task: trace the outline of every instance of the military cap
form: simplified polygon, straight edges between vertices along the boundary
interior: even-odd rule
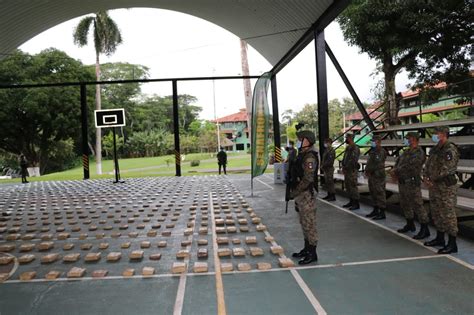
[[[416,132],[409,132],[405,135],[405,139],[406,138],[412,137],[418,140],[420,137],[420,135]]]
[[[446,126],[440,126],[435,128],[435,132],[441,132],[447,134],[449,134],[449,128]]]
[[[381,142],[382,139],[380,135],[373,135],[371,141],[375,141],[380,140]]]
[[[308,130],[305,130],[297,132],[297,137],[302,139],[304,138],[308,139],[308,141],[312,144],[314,144],[316,141],[314,133]]]

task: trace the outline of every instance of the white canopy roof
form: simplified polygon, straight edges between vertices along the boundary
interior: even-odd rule
[[[335,1],[329,0],[2,0],[0,4],[0,54],[7,54],[38,34],[56,25],[76,17],[102,10],[107,10],[123,8],[142,7],[165,9],[186,13],[206,20],[224,28],[245,40],[269,61],[274,66],[330,6]]]

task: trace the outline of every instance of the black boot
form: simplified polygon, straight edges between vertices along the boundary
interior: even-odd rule
[[[406,219],[406,225],[402,228],[397,230],[397,232],[401,233],[405,233],[409,231],[413,232],[416,231],[416,227],[413,219]]]
[[[458,251],[458,250],[456,242],[456,237],[451,235],[449,235],[448,244],[438,251],[438,254],[446,254],[457,253]]]
[[[318,259],[316,251],[316,246],[310,245],[309,246],[309,247],[307,255],[297,263],[300,265],[304,265],[317,261]]]
[[[328,195],[321,199],[325,200],[328,200],[330,198],[331,194],[329,192],[326,194]]]
[[[436,238],[430,241],[425,242],[424,245],[427,246],[445,246],[444,232],[441,232],[437,231],[437,235]]]
[[[335,193],[331,193],[333,194],[330,194],[329,198],[325,200],[330,201],[336,201],[336,198]]]
[[[349,208],[350,211],[351,209],[351,211],[360,209],[359,201],[358,200],[354,200],[352,204]]]
[[[342,206],[345,208],[348,208],[352,206],[353,202],[353,199],[350,199],[348,203]]]
[[[307,239],[305,239],[304,242],[304,247],[301,251],[297,253],[293,253],[292,256],[292,257],[299,258],[305,257],[308,252],[309,243]]]
[[[380,208],[379,212],[376,216],[371,219],[376,220],[381,220],[386,219],[385,210],[386,209]]]
[[[421,224],[420,230],[418,234],[413,237],[413,239],[423,239],[429,236],[430,236],[430,232],[427,224]]]
[[[379,208],[375,206],[374,205],[373,211],[368,214],[365,216],[369,218],[377,216],[379,212]]]

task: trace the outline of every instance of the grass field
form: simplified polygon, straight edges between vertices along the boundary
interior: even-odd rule
[[[119,167],[122,178],[131,177],[162,176],[174,176],[175,172],[174,155],[168,155],[157,157],[141,158],[119,159]],[[182,176],[210,173],[215,173],[218,169],[216,156],[206,153],[204,154],[186,154],[181,164]],[[29,177],[28,181],[44,181],[67,180],[78,180],[83,179],[83,170],[82,165],[62,172],[53,173],[37,177]],[[249,172],[250,168],[250,154],[242,153],[228,153],[228,169],[240,168],[237,172],[242,173]],[[98,175],[95,173],[96,167],[95,161],[91,161],[89,166],[91,179],[114,178],[114,168],[112,160],[102,160],[103,175]],[[0,180],[0,183],[6,183],[21,182],[20,178],[8,180]],[[200,165],[196,167],[191,167],[189,163],[193,160],[200,160]],[[242,169],[247,167],[247,171]]]

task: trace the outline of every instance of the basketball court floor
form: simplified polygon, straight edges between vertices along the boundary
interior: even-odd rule
[[[285,215],[284,186],[274,184],[270,174],[255,179],[255,194],[251,197],[249,175],[210,176],[126,179],[124,184],[114,184],[109,180],[53,182],[37,182],[26,185],[0,185],[0,209],[9,213],[0,218],[0,276],[4,281],[0,285],[0,314],[316,314],[474,314],[474,241],[459,240],[460,254],[440,256],[408,235],[399,235],[394,229],[402,225],[403,219],[390,213],[386,222],[374,222],[363,217],[372,209],[364,205],[360,211],[350,212],[340,206],[347,201],[341,196],[334,204],[318,199],[319,260],[316,264],[300,267],[290,254],[302,247],[302,238],[297,215],[291,202],[289,212]]]

